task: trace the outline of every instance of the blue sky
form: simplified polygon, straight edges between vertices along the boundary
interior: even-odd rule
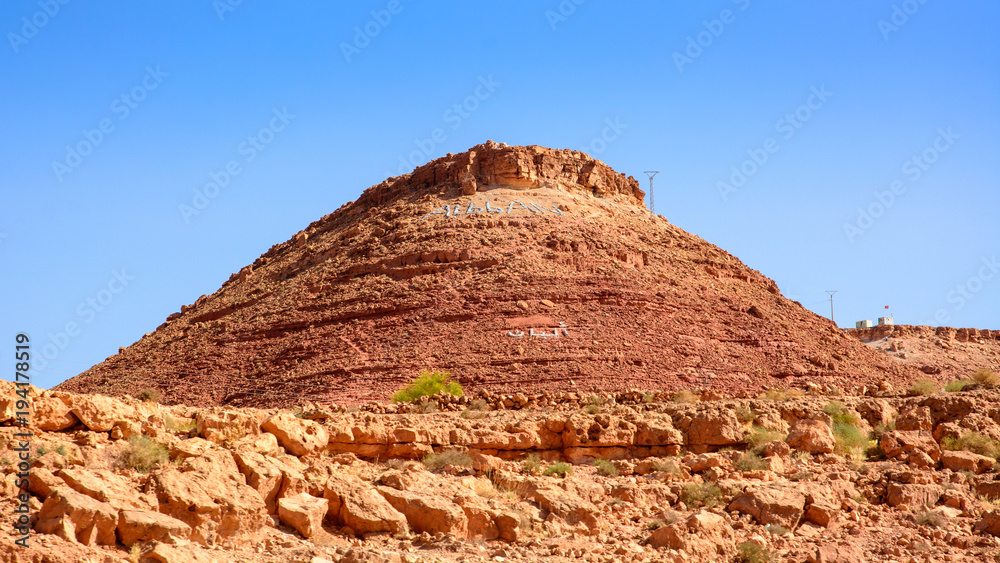
[[[777,282],[785,295],[822,315],[830,315],[826,290],[835,290],[835,316],[841,327],[882,315],[886,304],[899,323],[1000,329],[1000,182],[996,171],[1000,149],[1000,7],[994,2],[867,0],[823,3],[716,0],[696,3],[573,1],[483,3],[394,1],[350,2],[85,2],[38,0],[0,3],[3,135],[0,139],[0,331],[10,346],[0,357],[12,362],[14,334],[27,331],[45,363],[34,368],[36,385],[50,387],[131,344],[185,304],[216,290],[233,272],[390,174],[485,141],[581,149],[647,185],[643,170],[657,169],[655,209],[671,222],[727,250]]]

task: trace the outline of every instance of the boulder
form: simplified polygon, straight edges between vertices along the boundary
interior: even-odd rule
[[[444,534],[453,534],[458,537],[463,538],[468,536],[468,519],[463,509],[453,502],[443,497],[410,491],[405,491],[383,486],[377,489],[393,508],[404,515],[409,526],[415,533]]]
[[[186,540],[190,536],[192,529],[189,525],[171,516],[154,511],[125,509],[119,512],[117,526],[117,532],[119,540],[125,547],[130,547],[134,544],[155,541],[174,543],[179,539]]]
[[[521,536],[521,515],[513,511],[509,510],[501,513],[495,518],[495,522],[498,529],[500,539],[510,542],[516,542]]]
[[[60,470],[57,474],[69,487],[78,492],[102,502],[108,503],[117,509],[132,508],[143,510],[151,510],[156,508],[155,501],[147,498],[135,488],[129,480],[116,474],[112,471],[100,469],[66,468]]]
[[[529,497],[550,513],[561,518],[570,526],[583,526],[591,533],[596,533],[599,528],[599,521],[596,515],[600,512],[593,503],[565,489],[555,486],[548,486],[544,485],[531,491]]]
[[[931,484],[905,484],[890,482],[887,486],[886,493],[887,491],[886,501],[888,505],[893,507],[903,505],[907,506],[910,510],[915,510],[919,508],[929,508],[934,506],[940,498],[942,493],[942,489],[939,485]]]
[[[900,412],[895,424],[895,429],[899,431],[931,431],[933,427],[933,422],[930,407],[924,406],[922,407],[916,407]]]
[[[313,497],[305,492],[294,496],[284,497],[277,501],[277,513],[280,521],[298,531],[305,538],[309,538],[322,528],[322,523],[329,507],[329,499]]]
[[[977,454],[972,452],[962,451],[942,451],[941,458],[942,466],[953,471],[969,471],[978,474],[986,472],[993,468],[996,463],[994,458]]]
[[[686,464],[691,473],[699,473],[713,467],[727,467],[731,464],[728,457],[719,453],[705,453],[696,456],[689,460]]]
[[[224,409],[220,410],[203,409],[198,411],[195,416],[198,435],[205,439],[218,444],[235,441],[260,434],[260,421],[255,417],[242,411]]]
[[[749,490],[734,498],[727,509],[749,514],[761,525],[776,524],[792,530],[797,526],[804,513],[806,497],[797,490],[786,487],[772,486]]]
[[[114,427],[116,422],[135,419],[136,408],[128,406],[120,400],[102,395],[81,395],[61,394],[60,398],[75,417],[89,429],[96,432],[108,432]]]
[[[661,548],[667,548],[697,554],[704,558],[711,558],[731,552],[734,548],[734,530],[721,515],[702,510],[693,514],[685,520],[668,525],[662,526],[653,531],[649,539],[650,545]]]
[[[733,445],[743,442],[745,438],[746,430],[736,417],[735,413],[731,410],[723,410],[699,414],[692,419],[687,430],[686,445],[698,445],[721,446]]]
[[[53,490],[42,506],[39,512],[35,530],[42,533],[56,534],[66,540],[78,542],[88,546],[97,544],[112,545],[116,543],[115,530],[117,523],[117,511],[111,506],[68,488],[60,486]]]
[[[911,452],[918,450],[923,452],[935,461],[940,460],[941,450],[929,432],[923,431],[897,431],[885,433],[879,440],[879,446],[888,459],[906,460]]]
[[[76,425],[79,421],[65,402],[56,397],[43,395],[34,399],[33,404],[33,425],[39,430],[50,432],[60,432]]]
[[[329,434],[323,426],[311,420],[300,419],[287,412],[281,412],[270,417],[261,424],[262,429],[274,435],[280,444],[292,455],[303,456],[326,448],[329,441]]]
[[[802,419],[792,425],[785,441],[791,448],[810,453],[830,453],[834,451],[835,445],[835,439],[831,427],[822,421],[810,419]]]
[[[215,472],[188,471],[184,472],[169,467],[157,471],[152,475],[148,486],[156,495],[159,505],[159,511],[179,519],[193,528],[191,540],[204,545],[241,543],[247,535],[257,531],[265,524],[267,517],[266,505],[258,492],[243,482],[238,472],[232,477]]]
[[[864,553],[859,547],[846,544],[831,544],[822,545],[818,547],[815,553],[808,557],[808,563],[855,563],[867,560]]]
[[[1000,510],[993,510],[983,515],[983,516],[975,525],[974,529],[978,532],[990,534],[994,536],[1000,537]]]
[[[349,527],[357,533],[365,534],[379,532],[401,533],[408,531],[407,518],[394,508],[371,484],[353,476],[334,475],[325,483],[324,496],[329,502],[327,516],[336,524]]]
[[[181,542],[177,545],[159,542],[154,542],[150,551],[144,553],[141,560],[142,563],[219,563],[219,556],[218,552],[204,549],[195,544]]]

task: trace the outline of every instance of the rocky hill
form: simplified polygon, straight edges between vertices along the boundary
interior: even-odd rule
[[[637,181],[580,152],[487,143],[460,154],[451,154],[366,190],[359,199],[320,219],[236,273],[220,289],[171,315],[165,323],[116,355],[58,386],[60,390],[124,395],[149,387],[161,391],[168,402],[195,405],[287,406],[308,400],[345,404],[384,399],[423,369],[448,370],[470,390],[568,391],[711,388],[728,394],[745,394],[771,387],[803,386],[807,381],[849,388],[910,381],[920,373],[862,345],[829,322],[782,296],[776,284],[723,250],[647,211]]]
[[[0,519],[33,528],[25,549],[11,528],[0,536],[0,560],[13,563],[63,563],[86,561],[113,563],[256,563],[587,562],[799,562],[824,563],[957,561],[1000,562],[1000,391],[981,388],[911,397],[883,391],[866,395],[770,394],[766,398],[672,401],[642,393],[449,396],[434,397],[416,412],[375,404],[335,411],[314,406],[296,411],[186,406],[30,389],[30,438],[17,423],[19,407],[13,384],[0,381],[0,486],[7,502],[0,504]],[[390,407],[398,414],[377,414]]]
[[[890,325],[861,329],[851,329],[847,332],[873,349],[881,352],[905,365],[916,367],[926,374],[949,380],[964,379],[980,369],[1000,371],[1000,330],[898,325]]]

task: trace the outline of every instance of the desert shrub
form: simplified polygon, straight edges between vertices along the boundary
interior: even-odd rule
[[[487,479],[476,479],[474,482],[472,487],[474,492],[481,497],[488,500],[498,498],[501,494],[491,480]]]
[[[437,403],[432,401],[423,400],[413,403],[411,407],[411,412],[419,414],[429,414],[437,412],[439,409]]]
[[[679,403],[692,403],[700,401],[700,397],[694,393],[688,390],[682,390],[675,393],[671,398],[672,402]]]
[[[540,455],[536,453],[528,455],[522,462],[521,466],[523,472],[533,475],[537,475],[541,471],[542,465],[542,461]]]
[[[737,563],[769,563],[772,557],[772,553],[756,543],[750,542],[743,542],[737,545],[737,555],[736,559]]]
[[[460,417],[464,419],[481,419],[487,417],[487,413],[482,410],[468,408],[460,413]]]
[[[545,476],[556,476],[562,478],[566,477],[572,473],[572,467],[570,464],[563,462],[557,462],[549,465],[542,473]]]
[[[151,388],[147,388],[139,391],[134,395],[138,400],[145,401],[149,401],[159,403],[161,402],[163,398],[162,393],[157,389]]]
[[[943,389],[947,392],[958,392],[962,391],[966,387],[974,383],[974,381],[967,379],[960,379],[958,380],[954,380],[947,383]]]
[[[463,467],[472,467],[473,461],[471,457],[468,453],[456,450],[445,450],[438,453],[432,453],[428,454],[422,459],[422,463],[431,471],[436,471],[448,466]]]
[[[860,419],[854,414],[848,411],[845,405],[839,401],[829,401],[823,408],[823,412],[831,416],[834,424],[841,423],[857,426],[860,422]]]
[[[673,460],[657,460],[652,463],[652,467],[654,471],[661,472],[677,476],[683,476],[683,471],[678,463]]]
[[[614,465],[614,464],[607,460],[599,459],[594,462],[594,466],[596,467],[599,474],[604,476],[613,477],[618,477],[618,469]]]
[[[871,439],[877,441],[881,439],[884,435],[895,430],[895,420],[892,420],[887,423],[880,423],[875,425],[872,429],[870,435]]]
[[[602,409],[605,403],[605,399],[597,395],[590,395],[587,399],[583,408],[584,412],[591,415],[598,414]]]
[[[857,425],[847,422],[842,421],[833,423],[833,432],[835,440],[835,451],[843,456],[860,457],[868,446],[868,437]]]
[[[971,377],[972,381],[986,388],[993,388],[1000,385],[1000,375],[987,368],[979,368]]]
[[[700,483],[688,483],[683,486],[680,495],[680,501],[684,503],[689,509],[702,507],[709,508],[713,507],[721,503],[723,495],[722,490],[713,482],[708,481]]]
[[[737,419],[741,422],[745,423],[749,423],[753,421],[756,417],[752,409],[747,405],[740,405],[735,412]]]
[[[935,528],[939,528],[944,527],[947,523],[947,519],[941,512],[927,511],[922,511],[914,514],[914,520],[916,524],[923,526],[927,526]]]
[[[117,466],[128,468],[143,472],[147,472],[157,465],[166,462],[169,458],[166,448],[161,444],[146,436],[133,436],[128,440],[128,444],[119,454],[117,458]]]
[[[786,435],[780,431],[766,428],[755,424],[747,438],[747,443],[750,448],[755,450],[772,441],[780,440],[784,440]]]
[[[781,525],[775,524],[769,524],[764,527],[771,534],[780,536],[787,535],[790,531],[788,528]]]
[[[642,400],[645,403],[652,403],[656,401],[656,393],[654,392],[645,392],[647,393],[643,393]]]
[[[452,381],[449,372],[432,372],[425,369],[421,374],[405,387],[394,394],[392,398],[393,403],[406,402],[414,402],[423,397],[445,392],[455,396],[463,396],[463,388],[458,382]]]
[[[165,415],[164,420],[164,425],[167,430],[171,432],[189,432],[197,428],[197,421],[193,418],[182,420],[175,419],[169,415]]]
[[[1000,442],[990,437],[974,431],[970,431],[965,433],[958,438],[946,437],[941,440],[941,448],[948,450],[961,450],[968,451],[1000,460]]]
[[[734,462],[734,466],[737,470],[744,471],[754,471],[767,469],[769,466],[757,453],[751,452],[745,452]]]
[[[790,388],[788,389],[773,389],[765,390],[760,396],[760,398],[775,401],[785,401],[794,398],[804,396],[805,392],[800,389]]]
[[[939,384],[931,380],[925,378],[921,378],[914,381],[908,391],[908,395],[916,395],[916,396],[933,394],[940,390]]]

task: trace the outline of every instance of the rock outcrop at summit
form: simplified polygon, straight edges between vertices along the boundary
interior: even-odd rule
[[[470,391],[481,389],[525,392],[703,388],[731,394],[753,394],[761,389],[815,384],[846,388],[906,383],[923,375],[915,367],[899,364],[846,335],[831,322],[786,299],[772,281],[723,250],[647,211],[637,181],[580,152],[487,143],[460,154],[451,154],[365,190],[359,199],[325,216],[237,272],[214,293],[182,307],[154,331],[107,360],[59,386],[63,390],[121,395],[151,388],[160,391],[168,402],[198,405],[286,406],[310,401],[345,404],[384,399],[423,370],[447,370]],[[66,419],[90,415],[67,404]]]

